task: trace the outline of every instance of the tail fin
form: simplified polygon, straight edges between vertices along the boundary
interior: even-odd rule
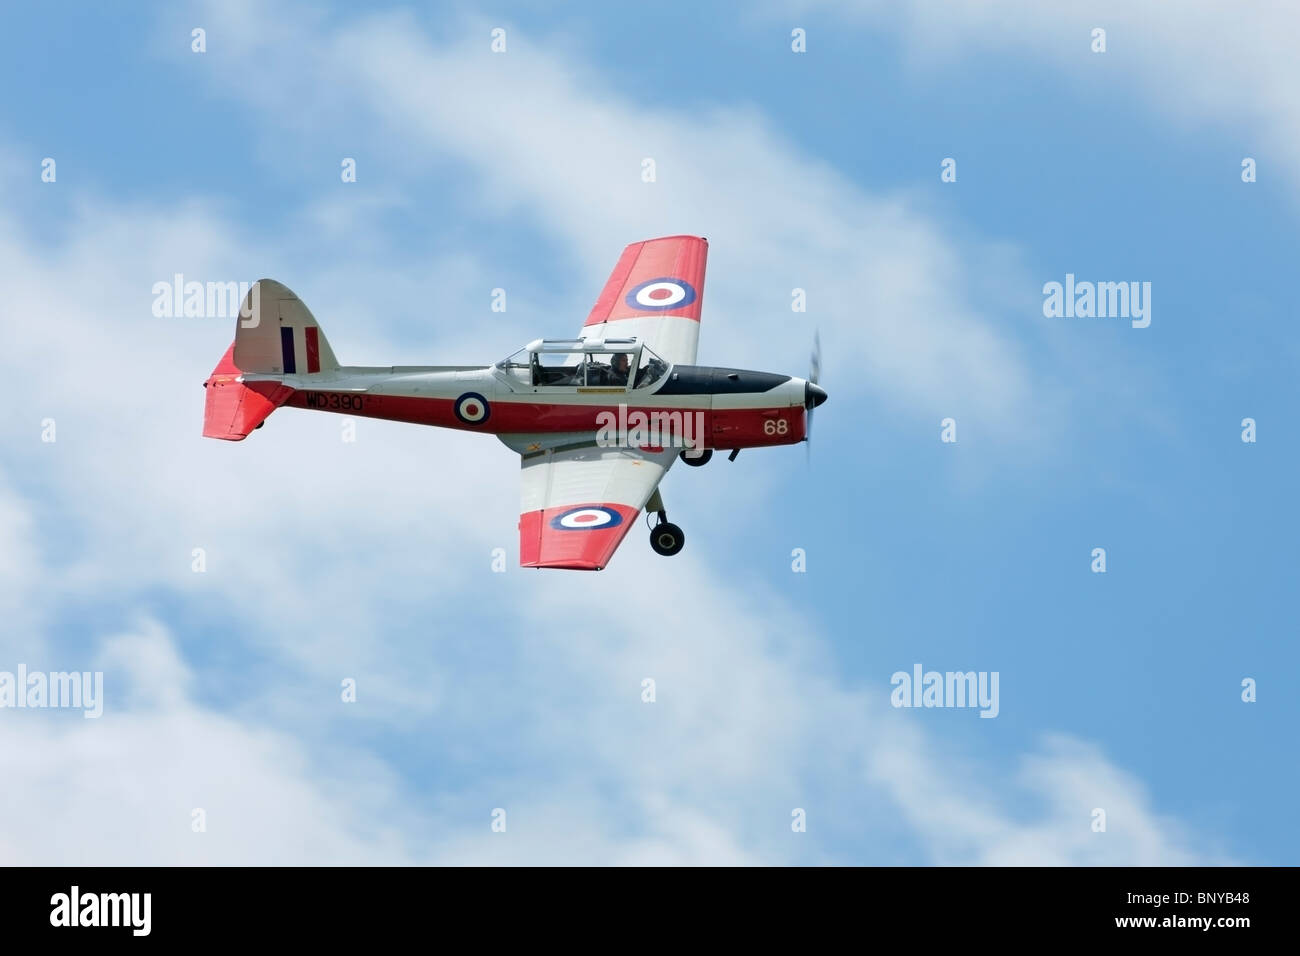
[[[292,291],[274,280],[261,279],[252,286],[243,304],[237,326],[233,358],[235,366],[247,374],[308,374],[327,373],[338,369],[339,365],[324,335],[311,313]]]
[[[243,439],[291,396],[294,388],[266,376],[329,374],[340,367],[323,333],[308,309],[286,286],[265,278],[254,284],[240,309],[235,340],[204,385],[207,390],[203,436],[235,441]],[[249,382],[245,376],[256,376]]]

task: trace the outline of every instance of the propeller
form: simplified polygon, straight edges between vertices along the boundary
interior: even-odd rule
[[[810,358],[809,372],[805,388],[805,406],[807,411],[805,439],[807,443],[808,455],[810,459],[811,439],[814,410],[827,399],[828,395],[818,384],[821,370],[821,350],[819,332],[815,332],[813,348]]]

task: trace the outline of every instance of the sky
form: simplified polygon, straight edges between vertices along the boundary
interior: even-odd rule
[[[1286,3],[1100,2],[1072,11],[1024,0],[826,1],[749,5],[549,5],[58,4],[5,10],[0,38],[0,370],[9,395],[0,433],[0,672],[103,672],[103,711],[0,707],[0,861],[15,864],[1171,865],[1300,863],[1296,792],[1296,436],[1295,229],[1300,211],[1300,64],[1290,50],[1300,11]],[[760,449],[671,472],[660,489],[687,547],[667,560],[634,533],[598,575],[517,568],[517,457],[491,437],[361,420],[283,409],[242,444],[201,439],[203,382],[233,337],[231,319],[155,315],[155,282],[280,280],[305,300],[344,365],[477,364],[501,359],[534,338],[574,336],[626,243],[685,232],[711,241],[698,361],[804,376],[816,332],[827,392],[811,448]],[[999,676],[996,717],[969,707],[894,707],[895,674],[918,668]],[[1150,321],[1045,315],[1046,284],[1081,281],[1149,283]]]

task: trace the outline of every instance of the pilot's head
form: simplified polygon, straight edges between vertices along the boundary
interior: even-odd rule
[[[620,372],[626,372],[629,366],[629,362],[627,353],[615,353],[613,357],[612,366],[613,369]]]

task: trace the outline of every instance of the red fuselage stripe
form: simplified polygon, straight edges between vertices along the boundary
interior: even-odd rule
[[[481,423],[466,422],[455,414],[455,399],[299,390],[284,404],[295,407],[492,434],[591,432],[593,437],[609,419],[597,420],[603,412],[618,420],[618,405],[581,405],[575,404],[492,401],[490,415]],[[659,420],[689,427],[694,440],[696,423],[702,421],[703,447],[724,449],[790,444],[805,438],[805,411],[803,405],[726,409],[637,406],[629,407],[624,414],[667,415],[673,417]]]

